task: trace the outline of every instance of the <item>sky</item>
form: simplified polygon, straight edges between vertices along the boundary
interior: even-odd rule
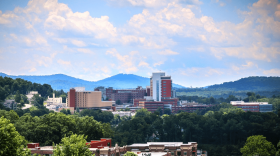
[[[152,72],[163,71],[172,77],[174,83],[189,87],[200,87],[232,81],[251,76],[280,76],[280,0],[274,0],[147,0],[25,0],[12,0],[10,1],[0,1],[0,72],[12,75],[39,75],[64,74],[90,81],[97,81],[120,73],[133,74],[145,77],[150,77]]]

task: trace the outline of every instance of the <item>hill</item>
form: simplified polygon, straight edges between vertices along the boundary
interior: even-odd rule
[[[236,81],[230,82],[225,82],[222,84],[217,84],[210,86],[208,86],[207,90],[223,90],[240,91],[245,90],[264,91],[275,91],[280,90],[280,77],[267,77],[251,76],[253,77],[242,78]]]
[[[106,78],[102,80],[96,81],[88,81],[76,78],[62,74],[47,75],[37,76],[19,75],[19,76],[8,75],[0,72],[0,76],[5,77],[5,76],[10,77],[14,79],[19,78],[30,81],[34,83],[45,84],[43,83],[49,84],[51,85],[53,89],[58,90],[62,89],[67,92],[70,88],[75,87],[81,86],[86,88],[86,90],[92,90],[96,87],[100,86],[118,88],[118,89],[135,88],[139,86],[145,87],[150,85],[150,79],[145,77],[138,76],[133,74],[118,74],[111,77]],[[184,88],[183,86],[179,85],[173,83],[173,87],[178,88]]]
[[[226,98],[230,95],[233,95],[239,98],[245,98],[247,97],[246,93],[249,92],[256,92],[254,93],[259,94],[262,96],[270,97],[274,95],[280,95],[280,77],[262,77],[254,76],[252,77],[242,78],[236,81],[230,82],[225,82],[221,84],[217,84],[205,87],[199,88],[190,88],[184,89],[186,88],[177,89],[177,96],[196,96],[209,97],[213,96],[215,98],[219,98],[221,97]]]

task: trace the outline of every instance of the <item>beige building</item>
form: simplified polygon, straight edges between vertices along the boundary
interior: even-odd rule
[[[100,91],[85,91],[85,89],[81,89],[81,87],[77,88],[79,89],[74,88],[70,89],[69,93],[68,91],[67,103],[67,107],[90,108],[99,108],[97,109],[106,108],[111,108],[112,106],[113,101],[102,101],[102,92]]]
[[[48,95],[48,97],[47,101],[44,102],[47,102],[49,104],[61,104],[62,102],[62,97],[55,98],[55,93],[53,93],[53,97],[51,99]]]

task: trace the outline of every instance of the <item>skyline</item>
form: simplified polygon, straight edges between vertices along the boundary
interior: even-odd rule
[[[279,0],[254,0],[246,1],[220,0],[203,1],[193,0],[156,0],[152,1],[144,0],[116,0],[94,1],[87,0],[79,1],[54,0],[50,1],[41,0],[37,1],[17,0],[13,1],[0,1],[0,72],[10,75],[42,75],[63,74],[90,81],[97,81],[120,73],[137,75],[150,78],[152,72],[163,71],[172,76],[173,82],[188,87],[202,87],[229,81],[234,81],[244,77],[255,76],[280,76],[280,66],[279,62],[280,46],[280,5]]]

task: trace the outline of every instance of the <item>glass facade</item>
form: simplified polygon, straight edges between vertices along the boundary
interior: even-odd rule
[[[260,104],[259,107],[259,111],[262,112],[272,112],[273,107],[272,104]]]

